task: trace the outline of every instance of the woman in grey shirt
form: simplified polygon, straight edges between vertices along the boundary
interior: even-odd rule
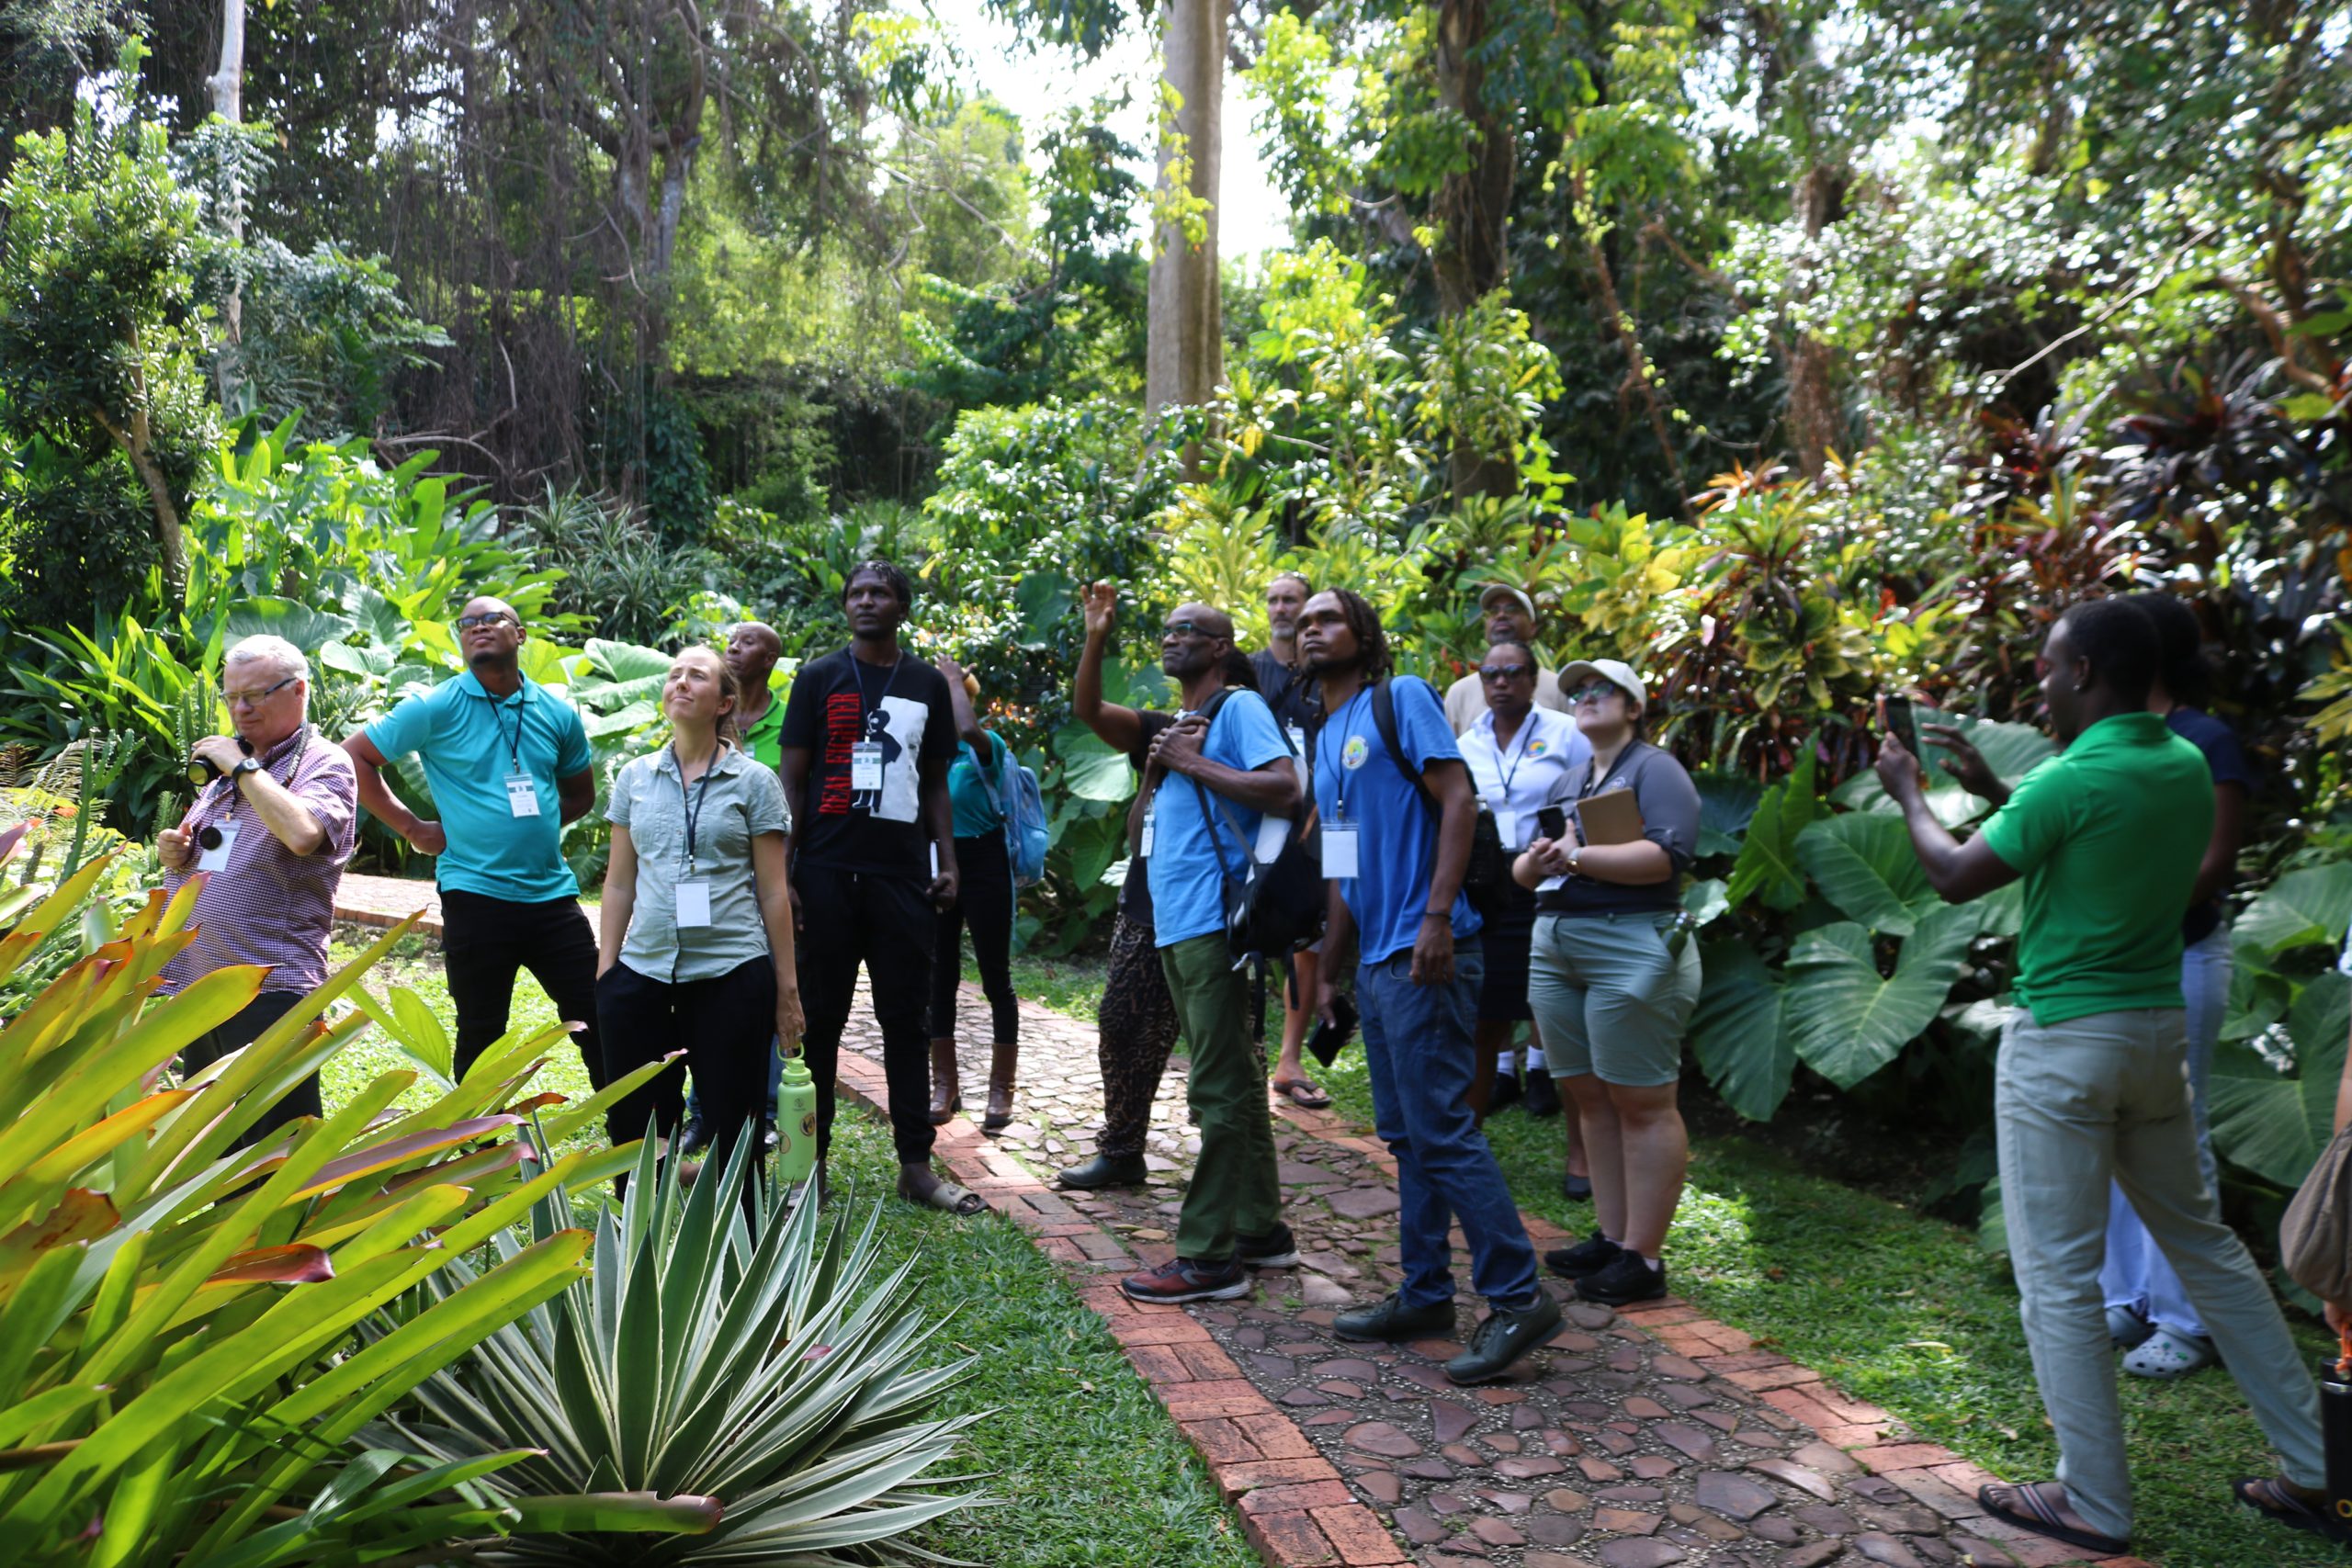
[[[724,660],[706,647],[679,653],[663,684],[663,708],[673,726],[669,745],[622,768],[612,787],[606,814],[614,831],[600,916],[598,1021],[608,1080],[674,1052],[684,1051],[698,1089],[714,1156],[722,1166],[745,1133],[758,1139],[770,1044],[797,1042],[802,1029],[784,847],[787,818],[777,774],[742,750],[733,730],[741,690]],[[681,1118],[684,1073],[674,1065],[613,1107],[606,1122],[614,1143],[674,1131]],[[760,1168],[756,1155],[745,1164],[746,1194]]]

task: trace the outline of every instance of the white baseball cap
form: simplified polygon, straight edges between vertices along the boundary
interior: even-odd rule
[[[1481,610],[1487,609],[1498,597],[1507,597],[1518,604],[1532,620],[1537,614],[1534,604],[1527,593],[1520,588],[1508,583],[1498,582],[1487,585],[1481,591],[1478,602]]]
[[[1637,705],[1645,711],[1647,706],[1645,683],[1629,665],[1615,660],[1577,660],[1563,667],[1558,673],[1559,688],[1564,696],[1592,677],[1603,680],[1632,694]]]

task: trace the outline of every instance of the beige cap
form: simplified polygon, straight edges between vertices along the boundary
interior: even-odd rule
[[[1576,660],[1563,667],[1558,673],[1559,688],[1564,696],[1592,677],[1598,677],[1631,694],[1645,712],[1647,706],[1645,683],[1629,665],[1615,660],[1602,659]]]
[[[1478,604],[1481,609],[1487,609],[1498,597],[1507,597],[1516,603],[1532,620],[1537,614],[1534,604],[1527,593],[1518,587],[1506,583],[1496,582],[1487,585],[1481,590]]]

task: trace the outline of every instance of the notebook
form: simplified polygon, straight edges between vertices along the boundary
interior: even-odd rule
[[[1589,845],[1611,845],[1635,842],[1643,838],[1645,824],[1633,791],[1627,787],[1589,796],[1575,805],[1583,841]]]

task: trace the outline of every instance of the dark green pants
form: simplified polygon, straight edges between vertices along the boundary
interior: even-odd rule
[[[1177,1255],[1196,1261],[1221,1262],[1233,1257],[1236,1236],[1266,1236],[1280,1221],[1281,1198],[1263,1069],[1250,1040],[1248,976],[1233,969],[1222,933],[1209,933],[1159,949],[1182,1036],[1190,1046],[1189,1102],[1203,1140],[1177,1230]]]

